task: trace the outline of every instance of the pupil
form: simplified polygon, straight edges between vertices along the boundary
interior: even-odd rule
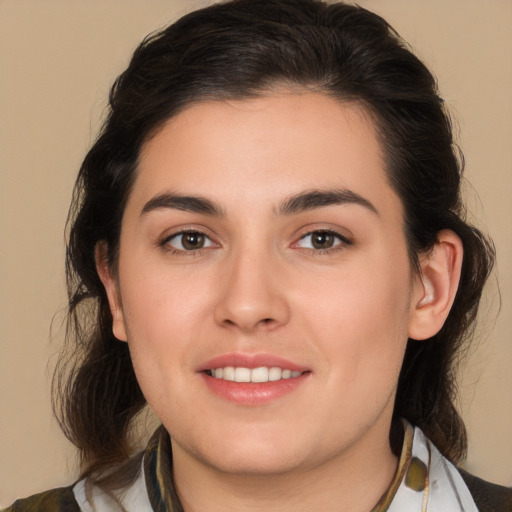
[[[182,243],[184,248],[190,250],[201,248],[204,244],[204,235],[197,233],[188,233],[184,234]]]
[[[324,249],[332,247],[333,241],[333,237],[331,234],[320,232],[318,232],[314,234],[312,242],[314,247],[318,249]]]

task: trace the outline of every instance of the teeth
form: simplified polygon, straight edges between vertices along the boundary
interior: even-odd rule
[[[223,378],[224,380],[233,381],[235,380],[235,369],[232,367],[224,367],[226,368],[215,369],[215,375],[217,379],[217,371],[221,370],[220,371],[222,374],[222,376],[218,378]]]
[[[240,367],[236,367],[238,368],[235,368],[235,379],[233,379],[237,382],[251,382],[251,370],[247,368]]]
[[[225,367],[210,370],[210,375],[218,379],[223,379],[228,381],[261,383],[263,382],[276,381],[284,379],[296,378],[303,373],[299,371],[292,371],[288,369],[284,369],[277,367],[260,367],[252,369],[241,367]]]
[[[277,367],[273,367],[269,369],[269,381],[276,381],[281,379],[282,377],[282,369]]]
[[[259,367],[261,368],[256,368],[251,370],[251,381],[254,382],[268,382],[269,378],[269,369],[265,367]]]

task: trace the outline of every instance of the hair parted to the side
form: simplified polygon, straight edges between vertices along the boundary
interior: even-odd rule
[[[127,70],[119,76],[111,91],[109,113],[100,135],[84,160],[76,184],[68,221],[70,229],[67,256],[69,307],[67,346],[54,379],[55,410],[67,437],[81,450],[83,475],[105,475],[113,467],[127,460],[131,454],[129,435],[134,418],[146,406],[132,367],[127,344],[117,341],[112,333],[112,321],[107,298],[95,266],[95,246],[100,240],[107,243],[109,263],[115,273],[122,216],[137,170],[137,160],[143,144],[169,119],[195,102],[220,99],[241,99],[260,95],[279,87],[319,91],[339,100],[358,103],[372,116],[383,148],[389,181],[404,205],[405,229],[412,266],[417,269],[418,256],[432,248],[440,230],[451,229],[461,237],[464,249],[462,277],[454,305],[442,330],[428,341],[409,340],[396,397],[395,418],[403,417],[419,426],[449,460],[457,461],[466,451],[465,427],[454,405],[456,359],[470,337],[484,284],[492,267],[494,255],[492,244],[477,230],[466,223],[460,195],[462,163],[453,140],[451,126],[433,76],[382,17],[357,6],[313,0],[233,0],[190,13],[161,32],[149,36],[136,50]],[[123,476],[115,473],[117,480],[104,480],[105,486],[119,486]],[[124,471],[125,481],[132,473]]]

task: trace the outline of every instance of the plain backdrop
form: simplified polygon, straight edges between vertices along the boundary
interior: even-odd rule
[[[76,475],[75,452],[60,432],[50,411],[50,384],[52,368],[62,337],[62,310],[66,302],[63,277],[64,227],[73,182],[83,156],[94,139],[105,109],[109,85],[125,66],[137,43],[149,32],[206,3],[195,0],[0,0],[0,495],[0,505],[8,505],[14,498],[72,482]],[[477,475],[512,486],[512,340],[512,58],[512,1],[506,0],[360,0],[359,4],[384,15],[438,76],[441,91],[460,126],[459,141],[466,156],[469,206],[476,223],[494,238],[498,254],[498,267],[487,292],[485,307],[489,314],[480,322],[480,341],[461,374],[461,407],[470,433],[470,451],[465,466]],[[501,314],[496,318],[499,307],[496,277],[501,285]],[[53,318],[53,336],[49,335]]]

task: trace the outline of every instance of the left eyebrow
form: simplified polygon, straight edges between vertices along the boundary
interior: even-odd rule
[[[314,190],[301,193],[293,196],[281,204],[277,212],[282,215],[289,215],[333,205],[338,205],[353,204],[361,206],[367,209],[378,216],[379,216],[378,210],[369,200],[350,190],[346,189],[336,189],[332,190]]]
[[[147,202],[142,209],[140,215],[142,216],[156,210],[169,209],[173,209],[203,214],[216,217],[222,217],[224,214],[220,207],[208,199],[201,197],[180,195],[173,193],[164,193],[154,197]]]

